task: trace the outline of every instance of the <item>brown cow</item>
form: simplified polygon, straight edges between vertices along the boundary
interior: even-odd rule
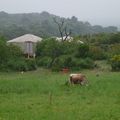
[[[85,75],[81,74],[70,74],[70,82],[71,84],[75,84],[86,85],[88,82],[86,79]]]

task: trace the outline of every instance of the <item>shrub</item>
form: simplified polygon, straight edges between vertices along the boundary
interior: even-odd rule
[[[53,64],[52,69],[54,71],[59,71],[63,68],[67,68],[73,70],[89,69],[90,69],[94,67],[94,61],[92,59],[88,58],[81,59],[69,57],[70,56],[63,56],[65,57],[60,57],[55,60]]]
[[[118,55],[120,54],[120,44],[113,44],[109,46],[108,50],[109,56]]]
[[[74,66],[75,64],[73,58],[69,56],[66,56],[63,60],[63,67],[68,68],[70,68]]]
[[[44,56],[46,57],[41,57],[37,58],[37,65],[41,67],[41,66],[47,68],[48,68],[52,60],[50,57]]]
[[[62,62],[60,58],[56,58],[53,63],[51,67],[52,71],[61,71],[61,70],[63,66]]]
[[[112,34],[109,40],[108,41],[109,45],[110,44],[120,43],[120,33],[118,32],[119,33]]]
[[[28,70],[27,68],[27,70],[31,71],[32,70],[36,70],[37,69],[37,65],[35,59],[26,59],[25,61],[27,65]]]
[[[110,61],[111,65],[113,71],[120,71],[120,55],[114,55],[111,59]]]
[[[18,71],[27,71],[36,70],[37,68],[37,67],[36,63],[34,59],[26,59],[20,58],[22,59],[13,59],[9,60],[9,63],[8,61],[7,66],[9,70]]]
[[[64,56],[60,56],[58,59],[57,57],[53,63],[52,68],[53,71],[59,71],[63,69],[63,68],[67,68],[71,69],[76,66],[75,65],[73,58],[67,55],[62,55]]]
[[[24,59],[12,59],[8,61],[7,66],[9,70],[18,71],[27,71],[28,69],[28,67]]]
[[[0,69],[4,69],[4,65],[5,67],[8,60],[9,52],[9,51],[6,44],[4,39],[0,38]]]
[[[6,46],[7,47],[9,52],[9,57],[8,55],[9,59],[17,58],[19,58],[23,57],[22,52],[20,48],[21,47],[16,46],[16,45],[11,44]]]
[[[95,60],[101,60],[106,59],[107,55],[106,55],[104,50],[98,46],[91,46],[89,52],[89,57],[90,57]]]
[[[89,50],[89,46],[86,44],[80,44],[77,50],[77,52],[75,56],[79,58],[83,58],[88,57]]]
[[[79,63],[80,68],[87,69],[93,68],[94,66],[94,61],[93,60],[89,58],[84,58],[86,59],[81,59]]]

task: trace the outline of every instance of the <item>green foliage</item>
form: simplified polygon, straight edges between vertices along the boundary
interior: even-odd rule
[[[28,69],[28,67],[24,59],[13,59],[9,60],[7,64],[7,68],[8,70],[17,71],[27,71]]]
[[[37,64],[40,66],[50,68],[54,71],[59,71],[63,68],[75,69],[77,70],[85,68],[92,68],[94,64],[92,60],[90,58],[86,58],[89,56],[89,46],[86,44],[82,44],[78,43],[75,41],[70,42],[64,41],[66,42],[60,42],[53,39],[47,39],[49,40],[44,40],[40,43],[37,46],[37,50],[36,52],[38,57],[37,58]],[[83,60],[81,59],[84,58]]]
[[[40,61],[39,64],[40,66],[40,63],[43,67],[43,65],[48,67],[52,67],[54,62],[55,62],[55,59],[61,55],[63,54],[63,50],[62,47],[63,49],[61,42],[56,41],[55,39],[51,38],[52,39],[44,40],[40,43],[37,45],[37,48],[36,53],[39,58],[44,57],[50,57],[51,58],[51,62],[49,63],[48,64],[49,60],[46,61],[45,59],[46,62],[43,61],[45,58],[42,60],[37,60]],[[46,64],[47,65],[44,64],[45,62]]]
[[[81,59],[79,63],[79,66],[82,68],[91,69],[89,68],[94,68],[94,61],[90,58],[84,58],[86,59]]]
[[[95,60],[101,60],[106,59],[107,55],[106,56],[105,52],[101,47],[97,46],[91,46],[89,52],[89,56]]]
[[[85,35],[79,36],[79,39],[85,42],[86,43],[87,43],[94,45],[98,45],[96,46],[101,45],[108,45],[113,44],[120,43],[120,32],[115,32],[117,33],[102,33],[89,35]]]
[[[120,44],[116,43],[117,44],[113,44],[109,46],[108,51],[109,56],[118,55],[120,54]]]
[[[89,52],[89,46],[86,44],[80,44],[77,50],[76,57],[80,58],[84,58],[88,56]]]
[[[38,69],[37,68],[36,60],[31,58],[32,59],[25,59],[26,65],[27,63],[27,67],[28,69],[27,70],[29,71],[34,70]]]
[[[78,36],[80,37],[76,39],[79,39],[84,42],[84,43],[89,44],[89,57],[93,58],[95,60],[99,60],[108,59],[112,56],[116,54],[119,54],[120,48],[120,37],[119,39],[120,34],[119,32],[117,33],[112,33],[110,34],[106,33],[108,34],[104,33],[100,34],[88,35]]]
[[[4,66],[5,68],[7,61],[8,63],[9,50],[7,47],[5,40],[3,37],[0,37],[0,70],[4,69]]]
[[[72,57],[68,55],[62,55],[64,56],[60,56],[58,59],[57,57],[53,63],[52,70],[57,71],[59,71],[63,69],[64,68],[72,69],[76,67],[75,64],[75,63]]]
[[[22,56],[22,52],[20,48],[19,47],[12,44],[8,45],[7,46],[9,52],[9,56],[8,57],[12,58],[10,59],[17,58],[21,58]]]
[[[68,57],[64,59],[64,63],[63,63],[65,68],[68,67],[69,68],[73,66],[74,66],[74,61],[73,63],[72,57]]]
[[[11,39],[22,35],[27,33],[31,33],[45,38],[48,37],[55,36],[59,36],[58,26],[54,23],[53,17],[57,17],[56,18],[59,22],[62,18],[61,18],[58,16],[53,15],[48,13],[49,12],[43,12],[39,14],[38,13],[20,14],[11,14],[13,15],[4,12],[0,12],[0,33],[2,33],[7,39]],[[76,36],[77,35],[81,35],[99,33],[104,33],[102,32],[108,33],[112,33],[117,32],[117,28],[115,27],[108,27],[96,26],[92,26],[89,22],[85,22],[79,21],[74,15],[73,17],[66,19],[64,18],[65,19],[65,23],[69,26],[66,27],[71,30],[72,30],[72,35]]]
[[[4,39],[0,38],[0,71],[7,71],[11,70],[16,71],[22,71],[35,70],[36,68],[36,63],[34,59],[29,59],[29,60],[24,58],[23,54],[22,53],[22,52],[19,47],[12,45],[7,45]]]
[[[8,66],[7,64],[9,70],[18,71],[27,71],[36,70],[37,68],[37,67],[36,63],[34,59],[26,59],[20,58],[22,59],[15,58],[17,59],[13,59],[9,60],[8,64],[7,62]]]
[[[45,51],[44,51],[46,55],[52,57],[50,58],[55,58],[60,56],[62,53],[63,52],[61,46],[62,48],[62,44],[54,39],[52,39],[48,41],[46,46],[45,47]]]
[[[51,57],[45,56],[41,57],[38,57],[37,60],[37,65],[40,67],[50,68],[49,67],[52,60]]]
[[[109,44],[120,43],[120,33],[114,33],[116,34],[112,34],[108,42]]]
[[[120,71],[120,55],[115,55],[111,58],[110,63],[111,61],[111,66],[113,71]]]
[[[60,58],[56,58],[52,64],[51,68],[53,72],[54,71],[61,71],[63,67],[63,64]]]
[[[50,68],[50,69],[58,71],[62,69],[62,68],[66,68],[73,69],[77,70],[87,68],[85,69],[92,68],[93,68],[94,64],[93,60],[106,60],[110,58],[115,55],[119,55],[120,47],[119,41],[119,37],[120,33],[108,34],[103,33],[103,34],[88,35],[84,35],[76,36],[74,40],[70,42],[66,41],[62,42],[58,41],[55,40],[55,38],[45,39],[37,44],[37,48],[36,52],[37,58],[36,60],[31,60],[31,59],[27,61],[22,54],[22,52],[20,48],[16,46],[12,45],[7,45],[5,40],[4,37],[0,37],[0,70],[6,70],[6,71],[10,69],[13,70],[19,70],[17,71],[24,70],[22,71],[34,70],[37,68],[37,64],[40,67]],[[74,21],[77,21],[78,20],[73,17]],[[113,67],[116,66],[116,63],[112,65]],[[80,41],[83,41],[83,43],[80,43]]]
[[[63,52],[61,46],[62,48],[62,44],[54,39],[53,38],[51,39],[44,40],[37,45],[37,49],[36,52],[37,56],[48,56],[52,58],[54,58],[59,57],[62,53]]]

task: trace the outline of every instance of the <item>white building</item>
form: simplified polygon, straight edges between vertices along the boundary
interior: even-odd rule
[[[11,44],[19,46],[23,52],[25,54],[29,56],[35,56],[36,45],[38,41],[39,42],[43,39],[39,37],[31,34],[26,34],[24,35],[11,40],[7,41],[8,44]]]
[[[65,35],[63,38],[64,41],[66,39],[66,41],[67,41],[71,42],[73,39],[74,38],[69,36],[68,35],[67,40],[66,37]],[[62,41],[62,38],[60,37],[56,37],[57,42],[58,41]]]

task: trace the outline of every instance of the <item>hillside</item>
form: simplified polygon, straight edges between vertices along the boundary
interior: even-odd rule
[[[47,12],[37,13],[32,13],[14,14],[9,14],[5,12],[0,12],[0,34],[1,34],[7,38],[7,39],[11,39],[18,36],[28,33],[30,33],[43,37],[55,36],[59,36],[58,28],[54,21],[53,22],[53,17],[57,17],[55,18],[59,21],[61,18],[61,17],[53,15]],[[110,33],[117,32],[117,27],[112,26],[104,27],[103,27],[99,25],[92,26],[89,22],[84,22],[80,21],[74,16],[70,18],[65,18],[65,22],[67,23],[68,30],[69,28],[72,32],[73,37],[75,35],[86,34],[101,33],[105,32]]]

